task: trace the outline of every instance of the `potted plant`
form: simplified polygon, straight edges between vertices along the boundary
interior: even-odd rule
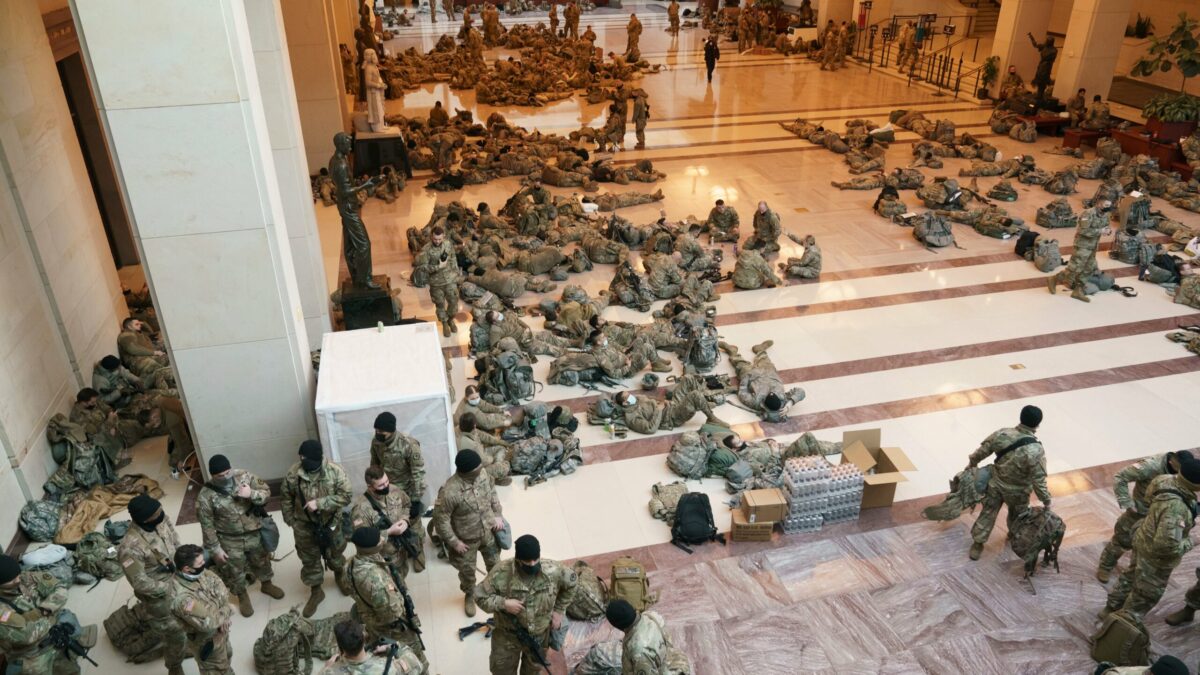
[[[1144,39],[1150,36],[1153,30],[1153,24],[1150,16],[1143,17],[1139,12],[1134,24],[1126,27],[1125,33],[1125,37],[1133,37],[1139,39]]]
[[[976,98],[983,99],[989,99],[991,88],[995,83],[997,79],[999,71],[999,56],[994,55],[987,58],[981,67],[980,84],[979,88],[976,93]]]
[[[1165,37],[1152,37],[1150,46],[1145,55],[1134,64],[1131,74],[1142,77],[1148,77],[1157,72],[1165,73],[1177,68],[1181,76],[1179,93],[1160,95],[1151,100],[1143,110],[1148,129],[1154,137],[1172,142],[1192,133],[1200,120],[1200,99],[1185,92],[1187,80],[1200,73],[1200,21],[1189,18],[1186,13],[1180,13],[1178,22]]]

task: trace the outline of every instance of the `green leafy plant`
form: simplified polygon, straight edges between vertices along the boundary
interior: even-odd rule
[[[1153,36],[1145,55],[1132,66],[1132,75],[1148,77],[1157,72],[1167,73],[1176,68],[1182,77],[1178,94],[1161,95],[1151,100],[1143,110],[1144,117],[1170,122],[1200,120],[1200,99],[1185,93],[1187,80],[1200,74],[1200,21],[1190,18],[1186,12],[1179,14],[1179,20],[1166,37]]]
[[[1153,28],[1153,23],[1150,16],[1143,17],[1139,12],[1134,24],[1126,26],[1125,33],[1125,37],[1134,37],[1139,39],[1143,39],[1151,35]]]
[[[996,82],[999,72],[999,56],[994,55],[987,58],[982,65],[981,80],[982,87],[989,88]]]
[[[1186,122],[1200,120],[1200,97],[1184,94],[1170,93],[1157,96],[1150,100],[1143,109],[1143,115],[1148,119],[1157,119],[1163,122]]]

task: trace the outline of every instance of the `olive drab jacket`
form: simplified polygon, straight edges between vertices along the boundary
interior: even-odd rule
[[[574,570],[557,561],[542,559],[540,563],[541,571],[535,575],[529,575],[519,572],[515,560],[507,559],[498,562],[484,580],[476,586],[474,593],[476,604],[485,611],[495,615],[502,613],[512,616],[503,610],[505,599],[519,599],[525,607],[515,618],[532,636],[544,636],[551,629],[551,618],[553,613],[563,614],[571,604],[577,582],[577,576]],[[504,629],[505,622],[497,621],[497,628]]]
[[[165,518],[152,532],[148,532],[135,524],[131,526],[121,541],[118,550],[118,558],[126,578],[138,599],[148,603],[160,602],[168,599],[171,588],[171,580],[174,575],[173,556],[180,543],[178,535],[169,519]]]
[[[1128,466],[1119,471],[1114,478],[1114,490],[1119,506],[1124,509],[1133,509],[1142,514],[1148,513],[1150,499],[1149,488],[1152,481],[1159,476],[1168,473],[1167,455],[1163,454],[1145,458],[1134,464]],[[1131,482],[1135,484],[1132,496],[1130,495],[1129,486]]]
[[[493,482],[485,471],[481,471],[473,481],[458,473],[451,476],[439,491],[438,500],[434,521],[437,533],[446,545],[452,547],[459,541],[470,544],[477,543],[490,535],[493,521],[503,513]]]
[[[183,625],[191,649],[196,652],[207,642],[213,639],[221,628],[228,625],[232,614],[232,607],[229,602],[229,591],[215,571],[204,570],[196,580],[188,579],[177,573],[172,580],[171,612]]]
[[[665,411],[665,406],[661,401],[639,394],[633,404],[623,406],[622,412],[625,423],[628,428],[638,433],[647,434],[652,434],[658,431],[662,422]]]
[[[412,502],[422,501],[426,490],[425,475],[425,465],[419,440],[396,431],[386,443],[372,439],[370,451],[371,463],[383,468],[390,481],[406,493]]]
[[[335,521],[341,525],[337,517],[340,511],[349,504],[352,498],[352,491],[350,482],[342,468],[326,459],[319,470],[314,474],[304,471],[299,462],[293,465],[285,477],[281,490],[281,512],[286,524],[294,528],[312,522],[321,525],[327,525]],[[317,511],[313,514],[304,509],[307,501],[317,500]]]
[[[203,487],[197,499],[197,516],[202,528],[203,544],[206,550],[212,553],[223,550],[220,538],[244,535],[261,529],[261,517],[250,513],[257,506],[264,506],[270,495],[270,488],[260,477],[241,469],[234,469],[232,473],[233,483],[230,493],[226,493],[209,483]],[[251,495],[248,499],[235,496],[243,484],[251,487]]]
[[[1046,481],[1046,461],[1043,447],[1040,442],[1034,442],[1010,451],[994,463],[994,468],[988,487],[995,485],[1002,492],[1027,494],[1032,490],[1044,504],[1051,500]],[[976,465],[984,459],[1007,448],[1024,436],[1035,437],[1035,430],[1020,424],[1017,427],[1000,429],[986,438],[978,449],[971,454],[970,458],[972,465]]]
[[[1149,487],[1150,505],[1148,513],[1134,534],[1133,549],[1141,559],[1174,565],[1193,547],[1190,536],[1194,521],[1194,512],[1197,502],[1193,487],[1189,486],[1181,476],[1166,474],[1153,479]]]

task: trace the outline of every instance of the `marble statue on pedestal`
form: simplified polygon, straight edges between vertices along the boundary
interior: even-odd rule
[[[378,57],[374,49],[366,49],[364,53],[363,73],[366,92],[367,114],[368,122],[372,132],[384,132],[390,129],[384,121],[384,104],[387,85],[380,74]]]
[[[347,158],[352,148],[351,136],[343,131],[334,135],[335,152],[329,161],[329,173],[335,188],[335,196],[343,230],[343,252],[353,285],[357,288],[376,289],[380,287],[372,278],[371,242],[361,215],[362,202],[358,194],[364,190],[373,191],[376,179],[371,179],[356,186],[353,181],[353,174]]]

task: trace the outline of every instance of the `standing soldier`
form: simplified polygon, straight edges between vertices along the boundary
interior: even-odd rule
[[[1124,553],[1132,548],[1133,535],[1150,508],[1148,489],[1153,479],[1164,474],[1177,474],[1183,457],[1192,458],[1191,452],[1180,450],[1146,458],[1121,470],[1114,476],[1114,490],[1118,504],[1124,511],[1115,524],[1113,536],[1102,552],[1096,577],[1102,583],[1107,583],[1114,569]],[[1135,483],[1132,498],[1129,491],[1129,482]]]
[[[455,460],[456,473],[449,478],[439,492],[434,520],[437,534],[448,551],[449,561],[458,571],[461,590],[464,594],[464,611],[469,618],[475,615],[474,591],[477,555],[482,555],[486,569],[490,571],[499,559],[499,548],[493,533],[503,529],[502,509],[492,481],[482,469],[482,460],[479,454],[471,450],[462,450],[457,453]]]
[[[978,449],[970,455],[969,467],[974,467],[986,458],[994,454],[993,471],[983,499],[981,511],[972,528],[973,543],[969,552],[970,560],[978,560],[994,526],[1000,507],[1007,506],[1007,523],[1011,526],[1016,517],[1029,508],[1030,491],[1034,491],[1044,506],[1049,507],[1052,500],[1046,484],[1046,462],[1043,447],[1034,435],[1043,417],[1042,409],[1028,404],[1021,411],[1019,425],[1013,428],[1002,428],[986,438]]]
[[[261,582],[261,591],[273,599],[283,599],[284,591],[272,583],[273,573],[270,554],[264,549],[261,537],[262,518],[267,516],[265,505],[271,493],[268,485],[260,478],[245,470],[233,470],[226,456],[217,454],[209,459],[210,480],[201,490],[197,499],[197,511],[202,530],[203,543],[216,567],[216,571],[233,595],[237,597],[241,615],[245,617],[253,616],[254,610],[246,588],[251,577]]]
[[[451,21],[455,21],[456,17],[454,11],[454,0],[442,0],[443,8],[450,22]]]
[[[1196,492],[1200,489],[1200,461],[1190,459],[1181,462],[1179,475],[1165,474],[1152,480],[1149,490],[1151,503],[1149,511],[1134,535],[1130,565],[1120,576],[1116,584],[1109,594],[1105,608],[1099,613],[1102,619],[1112,612],[1120,610],[1134,620],[1142,621],[1147,613],[1154,608],[1164,593],[1172,573],[1182,559],[1193,547],[1190,535],[1197,506]]]
[[[627,25],[627,46],[624,56],[629,63],[633,64],[640,60],[640,47],[639,49],[640,38],[643,28],[635,13],[632,13],[629,21]]]
[[[381,551],[382,536],[379,530],[372,527],[358,527],[351,536],[358,552],[349,564],[348,575],[354,601],[352,616],[362,621],[372,641],[382,638],[402,644],[419,657],[424,672],[428,667],[420,635],[420,624],[403,578],[388,563]]]
[[[1072,289],[1071,298],[1090,303],[1089,286],[1092,293],[1096,292],[1097,286],[1089,281],[1099,270],[1096,259],[1101,237],[1108,226],[1111,201],[1104,200],[1099,204],[1085,210],[1080,214],[1073,244],[1074,249],[1065,268],[1047,278],[1048,289],[1053,294],[1057,292],[1057,287],[1060,283]]]
[[[319,441],[307,440],[299,446],[300,461],[291,467],[284,479],[281,491],[281,510],[285,523],[293,529],[296,551],[302,565],[301,581],[310,588],[310,596],[303,610],[305,618],[311,617],[325,597],[322,587],[325,569],[333,569],[339,589],[349,596],[349,588],[346,580],[344,551],[346,544],[342,529],[341,510],[350,503],[352,495],[349,480],[340,466],[324,460],[322,447]]]
[[[579,28],[580,10],[576,2],[571,0],[564,9],[564,16],[566,24],[566,32],[568,37],[574,39],[578,39],[579,35],[578,28]]]
[[[635,125],[635,133],[637,141],[635,149],[645,149],[645,129],[649,119],[650,109],[647,98],[647,94],[643,89],[639,88],[634,93],[635,97],[634,101],[632,117]]]
[[[677,0],[672,0],[668,7],[669,28],[668,30],[674,35],[678,35],[680,28],[680,24],[679,5]]]
[[[96,644],[97,631],[95,626],[81,628],[75,615],[64,607],[68,599],[68,589],[48,572],[21,571],[20,562],[7,555],[0,555],[0,652],[7,660],[6,673],[19,673],[23,675],[48,675],[80,672],[76,654],[49,644],[48,637],[52,629],[61,624],[69,626],[73,637],[87,650]]]
[[[204,549],[194,544],[184,544],[177,549],[173,558],[176,572],[172,580],[171,603],[172,614],[182,625],[189,651],[196,661],[201,675],[232,675],[231,659],[232,653],[229,635],[232,612],[228,599],[228,590],[216,574],[205,569]]]
[[[565,611],[571,603],[577,582],[575,571],[557,561],[541,559],[539,542],[534,536],[526,534],[515,540],[515,559],[500,561],[474,590],[475,598],[479,607],[495,616],[496,624],[493,632],[489,662],[491,675],[512,675],[538,673],[541,665],[547,663],[546,652],[550,644],[551,631],[558,631],[563,624]]]
[[[170,606],[175,551],[179,548],[178,535],[171,522],[165,518],[160,502],[146,494],[140,494],[129,502],[128,509],[134,524],[121,541],[117,554],[125,576],[133,590],[135,597],[144,605],[151,621],[146,628],[158,634],[163,646],[163,656],[169,675],[183,675],[181,664],[185,657],[186,641],[183,631],[174,618]]]
[[[415,506],[418,515],[424,511],[424,495],[426,490],[424,461],[419,442],[414,438],[396,431],[397,423],[395,415],[389,412],[383,412],[378,415],[374,423],[375,434],[370,449],[371,464],[381,467],[388,476],[389,482],[394,484],[407,495],[409,502]]]
[[[381,466],[372,465],[365,471],[366,492],[356,497],[351,509],[351,520],[354,528],[371,526],[380,530],[384,539],[381,553],[403,578],[407,576],[411,560],[413,571],[420,573],[425,567],[422,531],[418,514],[412,509],[413,504],[406,493],[400,489],[391,490],[389,477]]]
[[[625,599],[615,599],[608,603],[605,613],[606,618],[611,625],[624,633],[622,641],[622,673],[688,673],[692,672],[686,655],[672,645],[667,633],[663,617],[656,612],[648,611],[640,613]]]
[[[439,225],[432,228],[430,241],[417,256],[416,265],[424,267],[429,279],[430,297],[436,309],[436,315],[443,328],[445,338],[458,331],[455,319],[459,309],[458,285],[460,276],[456,253],[452,244],[447,240],[444,229]]]
[[[557,35],[558,31],[559,20],[557,10],[557,3],[551,2],[548,18],[550,26],[550,30],[553,35]]]

